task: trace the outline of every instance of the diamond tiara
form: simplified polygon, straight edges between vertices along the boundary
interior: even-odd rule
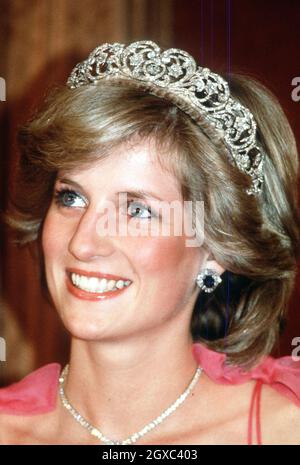
[[[155,43],[151,41],[137,41],[127,46],[119,43],[110,44],[106,43],[93,50],[87,59],[76,65],[66,83],[71,89],[90,84],[96,84],[98,80],[114,78],[137,81],[144,84],[149,93],[172,100],[172,95],[176,100],[176,105],[197,122],[204,117],[215,129],[223,139],[228,150],[230,162],[234,164],[244,173],[251,177],[252,185],[246,191],[248,195],[256,195],[261,193],[264,180],[263,175],[264,155],[256,140],[256,123],[251,112],[240,103],[231,97],[228,83],[220,76],[206,68],[198,67],[193,57],[184,51],[174,48],[163,50]],[[162,95],[164,89],[167,96]]]

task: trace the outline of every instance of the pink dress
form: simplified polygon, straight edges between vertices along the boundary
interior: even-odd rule
[[[193,353],[196,360],[210,379],[217,383],[226,384],[240,384],[250,380],[256,380],[252,394],[249,411],[248,422],[248,434],[247,441],[248,445],[252,445],[252,431],[253,415],[255,409],[255,419],[257,442],[261,446],[260,415],[260,396],[262,385],[267,384],[286,397],[300,407],[300,361],[294,361],[290,355],[276,359],[270,356],[266,357],[259,365],[249,372],[244,372],[240,368],[225,366],[226,355],[212,351],[200,343],[194,343],[193,348]],[[40,368],[28,375],[22,380],[7,387],[0,389],[0,413],[15,415],[32,415],[46,413],[55,409],[57,399],[58,383],[61,367],[58,363],[51,363]]]

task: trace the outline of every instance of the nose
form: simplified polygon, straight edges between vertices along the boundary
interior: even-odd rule
[[[70,239],[68,248],[70,253],[80,261],[88,261],[100,256],[109,256],[115,251],[113,240],[108,233],[104,234],[104,230],[98,226],[103,223],[103,214],[101,214],[91,210],[86,210],[75,225]]]

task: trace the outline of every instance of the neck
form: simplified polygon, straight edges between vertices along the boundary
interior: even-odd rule
[[[139,430],[159,415],[177,399],[187,387],[196,371],[197,365],[192,353],[192,339],[189,333],[184,337],[169,329],[166,334],[138,337],[112,341],[88,342],[76,338],[72,342],[69,374],[66,385],[66,393],[73,406],[91,423],[99,428],[106,436],[119,439],[123,439]],[[172,426],[172,421],[168,419],[165,427],[161,423],[159,430],[166,433]],[[178,430],[178,417],[173,427]]]

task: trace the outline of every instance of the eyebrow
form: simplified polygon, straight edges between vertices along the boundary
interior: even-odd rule
[[[118,192],[118,194],[126,194],[131,197],[134,197],[140,199],[145,199],[154,198],[158,200],[163,201],[163,199],[158,196],[153,192],[140,189],[133,189],[135,190],[123,191]],[[81,190],[83,190],[82,186],[78,183],[68,178],[63,177],[65,178],[58,177],[57,180],[58,181],[62,183],[72,185],[77,188]]]

